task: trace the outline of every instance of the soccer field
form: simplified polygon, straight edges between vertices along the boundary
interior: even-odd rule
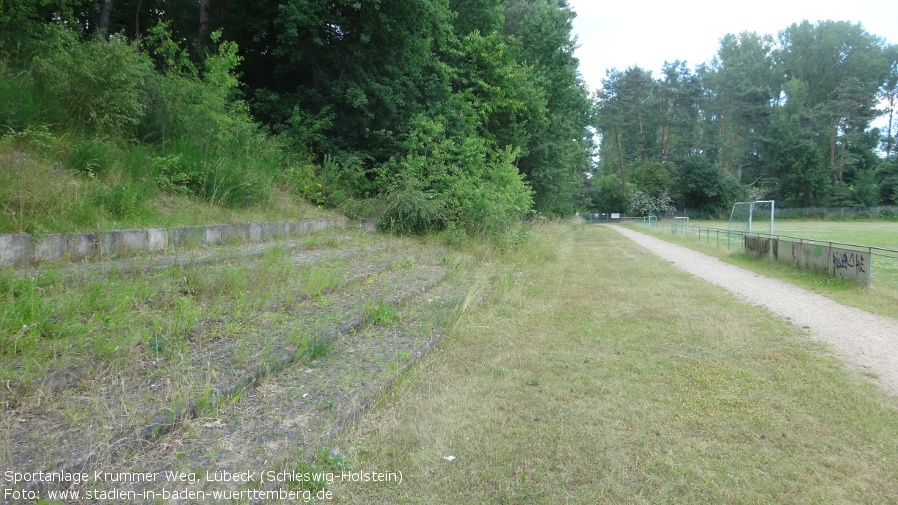
[[[799,221],[786,220],[774,222],[774,234],[778,235],[839,242],[894,249],[898,249],[898,222],[869,222]],[[713,221],[691,220],[689,225],[727,229],[727,221]],[[753,231],[760,233],[767,233],[769,227],[766,222],[755,222]]]
[[[772,275],[810,289],[821,289],[838,301],[890,317],[898,317],[895,307],[898,307],[898,251],[898,236],[898,223],[869,221],[836,222],[828,221],[785,221],[775,222],[774,234],[783,238],[789,237],[881,248],[873,250],[870,263],[872,290],[853,291],[838,287],[822,287],[820,281],[801,275],[799,269],[793,269],[783,264],[776,263],[777,267],[766,268],[758,267],[767,275]],[[734,254],[742,252],[742,238],[738,235],[727,236],[727,221],[690,220],[688,234],[679,229],[676,240],[680,240],[689,247],[720,256],[722,250]],[[635,228],[665,239],[671,236],[672,221],[666,220],[658,223],[656,227],[650,227],[640,222],[635,223]],[[766,233],[769,228],[756,222],[753,232]],[[745,223],[738,227],[731,230],[741,232]],[[736,260],[737,264],[744,267],[749,266]]]

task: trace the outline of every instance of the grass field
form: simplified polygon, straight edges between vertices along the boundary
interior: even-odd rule
[[[495,290],[471,297],[482,302],[461,313],[450,334],[367,415],[336,439],[335,448],[353,471],[402,472],[403,482],[343,482],[332,487],[341,503],[898,503],[898,403],[850,372],[799,329],[659,260],[613,231],[597,226],[551,225],[540,230],[515,261],[494,264],[478,274],[498,277]]]
[[[788,264],[769,261],[741,253],[741,236],[733,235],[728,247],[725,233],[718,234],[708,230],[719,229],[726,230],[726,221],[690,221],[690,234],[671,235],[670,222],[660,222],[658,227],[650,227],[639,222],[631,225],[637,230],[716,257],[729,263],[812,290],[845,304],[898,319],[898,254],[885,251],[875,251],[871,263],[872,286],[859,286],[852,282],[828,277],[824,274],[795,268]],[[864,222],[784,221],[776,224],[775,233],[809,239],[828,240],[880,247],[898,247],[894,245],[898,234],[898,223],[880,222]]]
[[[784,220],[774,222],[774,234],[821,240],[828,240],[863,245],[887,248],[898,249],[898,222],[876,221],[855,221],[851,222],[837,221],[802,221]],[[691,220],[691,225],[726,229],[728,223],[724,221],[713,221]],[[755,222],[753,232],[767,233],[769,229],[769,224]]]

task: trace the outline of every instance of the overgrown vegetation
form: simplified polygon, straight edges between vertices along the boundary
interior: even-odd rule
[[[88,228],[92,229],[142,223],[161,225],[171,222],[171,203],[183,208],[175,220],[186,224],[227,215],[230,210],[251,210],[275,217],[294,217],[303,208],[300,185],[312,183],[312,175],[298,176],[288,168],[310,163],[292,155],[283,143],[252,121],[246,104],[239,97],[239,82],[233,73],[240,60],[233,42],[218,42],[202,61],[201,71],[195,69],[162,22],[138,45],[118,36],[84,36],[54,24],[35,27],[32,36],[22,39],[0,64],[0,99],[5,105],[0,113],[3,132],[0,137],[1,231],[37,233]]]
[[[440,0],[377,3],[281,1],[262,6],[231,2],[210,11],[210,3],[159,6],[152,2],[27,2],[15,0],[0,7],[0,122],[4,185],[0,231],[33,232],[101,226],[104,220],[129,223],[153,220],[158,199],[192,200],[210,207],[243,210],[290,198],[382,218],[383,228],[406,234],[445,229],[499,236],[533,209],[550,214],[572,213],[589,160],[588,124],[590,103],[576,71],[570,22],[574,14],[565,4],[513,0],[470,4]],[[60,169],[68,187],[54,187],[46,168]],[[34,186],[17,183],[25,171],[37,172]],[[75,190],[74,204],[56,203]]]

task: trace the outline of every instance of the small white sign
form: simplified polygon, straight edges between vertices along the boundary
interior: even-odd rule
[[[611,213],[611,219],[620,219],[620,213]]]

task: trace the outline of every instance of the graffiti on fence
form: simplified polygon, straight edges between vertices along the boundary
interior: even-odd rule
[[[834,276],[855,281],[864,284],[869,285],[871,281],[870,271],[871,263],[870,265],[871,253],[868,251],[861,251],[853,249],[844,249],[834,246],[830,248],[828,257],[831,257],[831,262],[830,273]]]
[[[775,260],[789,264],[799,268],[822,271],[834,276],[869,285],[871,280],[870,273],[870,252],[850,249],[843,249],[829,245],[799,241],[792,241],[774,237],[746,236],[744,242],[744,251],[761,256],[768,256]]]
[[[864,257],[861,253],[856,254],[854,253],[839,252],[833,251],[833,255],[832,257],[834,271],[843,270],[854,269],[856,274],[861,274],[866,273]]]

